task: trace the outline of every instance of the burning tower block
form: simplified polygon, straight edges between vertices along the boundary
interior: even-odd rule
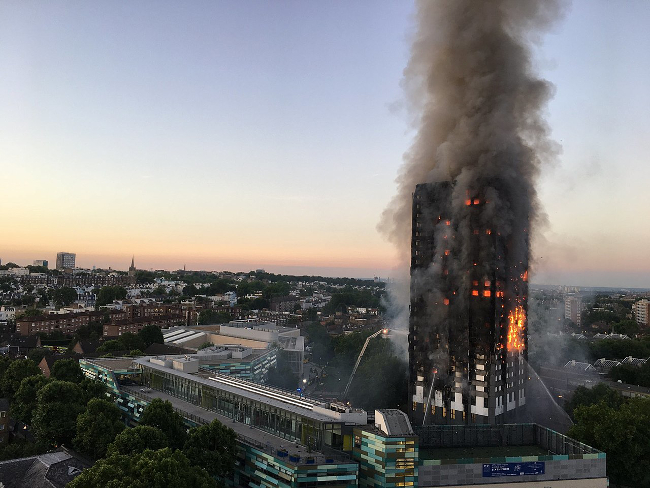
[[[505,207],[498,200],[495,186],[485,185],[486,190],[461,188],[457,183],[442,182],[418,185],[413,195],[411,262],[411,305],[409,327],[409,397],[411,401],[410,418],[415,425],[476,423],[492,424],[516,420],[517,414],[526,403],[527,357],[526,314],[527,310],[528,218],[503,217],[498,212]]]

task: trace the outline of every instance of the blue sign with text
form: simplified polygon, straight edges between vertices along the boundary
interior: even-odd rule
[[[483,464],[483,477],[519,476],[522,475],[540,475],[545,473],[545,462],[521,462],[519,463],[505,463]]]

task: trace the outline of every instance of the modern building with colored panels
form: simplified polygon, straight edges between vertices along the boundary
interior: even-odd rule
[[[168,400],[185,419],[188,426],[204,424],[216,419],[235,430],[238,437],[238,455],[233,478],[225,481],[227,486],[283,488],[326,486],[333,488],[350,488],[358,486],[359,466],[348,454],[327,447],[342,437],[341,430],[345,423],[365,423],[367,417],[363,411],[350,411],[347,416],[343,408],[328,409],[317,403],[286,392],[256,385],[263,390],[253,392],[253,383],[235,379],[232,384],[242,383],[243,387],[237,396],[234,386],[223,385],[228,391],[228,402],[224,401],[220,409],[206,408],[192,395],[200,385],[180,382],[174,384],[179,389],[169,393],[144,386],[152,373],[142,367],[145,357],[138,360],[126,359],[84,359],[79,362],[86,377],[99,380],[107,384],[119,407],[130,421],[137,422],[144,408],[154,398]],[[262,396],[266,392],[267,413],[249,411],[253,416],[244,416],[242,410],[234,407],[245,400],[245,395]],[[194,370],[193,363],[183,357],[176,357],[176,368],[169,368],[180,376],[187,374],[182,369]],[[305,404],[311,403],[316,412],[299,416],[295,411],[297,400],[303,400]],[[226,403],[234,408],[226,408]]]
[[[359,482],[360,487],[399,487],[418,486],[418,438],[414,433],[406,415],[401,410],[375,410],[375,423],[374,428],[370,426],[358,427],[354,429],[354,440],[353,457],[359,464],[360,473]]]
[[[125,418],[134,423],[138,422],[147,402],[137,398],[124,387],[130,385],[135,385],[140,384],[141,370],[134,367],[132,358],[120,358],[118,359],[80,359],[79,363],[83,373],[87,378],[99,381],[107,385],[109,393],[114,397],[116,404],[124,414]]]
[[[141,384],[232,419],[292,441],[297,441],[317,450],[324,446],[336,449],[343,448],[345,435],[352,437],[352,425],[365,425],[367,421],[367,412],[343,405],[331,404],[303,397],[297,394],[260,384],[215,373],[206,372],[199,369],[199,360],[193,355],[181,360],[169,356],[163,359],[146,357],[134,359],[134,363],[142,372]]]
[[[254,349],[237,346],[212,346],[212,347],[200,350],[197,354],[202,359],[201,370],[239,378],[259,383],[264,383],[267,378],[269,369],[277,364],[277,349]]]
[[[304,457],[293,455],[286,451],[278,450],[271,452],[255,445],[248,440],[240,440],[237,467],[232,481],[225,483],[230,486],[249,486],[275,488],[293,488],[319,486],[326,486],[334,488],[353,488],[358,486],[359,468],[358,464],[350,458],[313,456],[308,455]]]

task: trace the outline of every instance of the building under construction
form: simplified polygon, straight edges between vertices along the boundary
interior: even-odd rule
[[[527,222],[519,222],[506,228],[490,203],[489,192],[459,190],[450,182],[417,185],[413,195],[409,339],[409,392],[411,421],[416,425],[433,423],[440,424],[501,423],[515,418],[513,414],[526,403],[527,355],[526,317],[528,250]]]

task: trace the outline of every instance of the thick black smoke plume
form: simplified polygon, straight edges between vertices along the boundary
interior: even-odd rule
[[[522,235],[514,230],[517,226],[538,222],[541,214],[535,188],[535,182],[544,163],[556,155],[558,148],[549,138],[549,130],[543,118],[543,110],[554,88],[535,74],[530,48],[560,16],[563,7],[557,0],[419,0],[417,4],[417,27],[403,81],[417,131],[413,145],[406,154],[398,179],[398,192],[384,212],[379,228],[399,249],[405,264],[409,260],[412,193],[418,183],[454,181],[454,207],[461,211],[468,192],[473,193],[480,190],[492,203],[485,211],[486,225],[507,235]],[[512,244],[515,254],[528,254],[529,239]]]

